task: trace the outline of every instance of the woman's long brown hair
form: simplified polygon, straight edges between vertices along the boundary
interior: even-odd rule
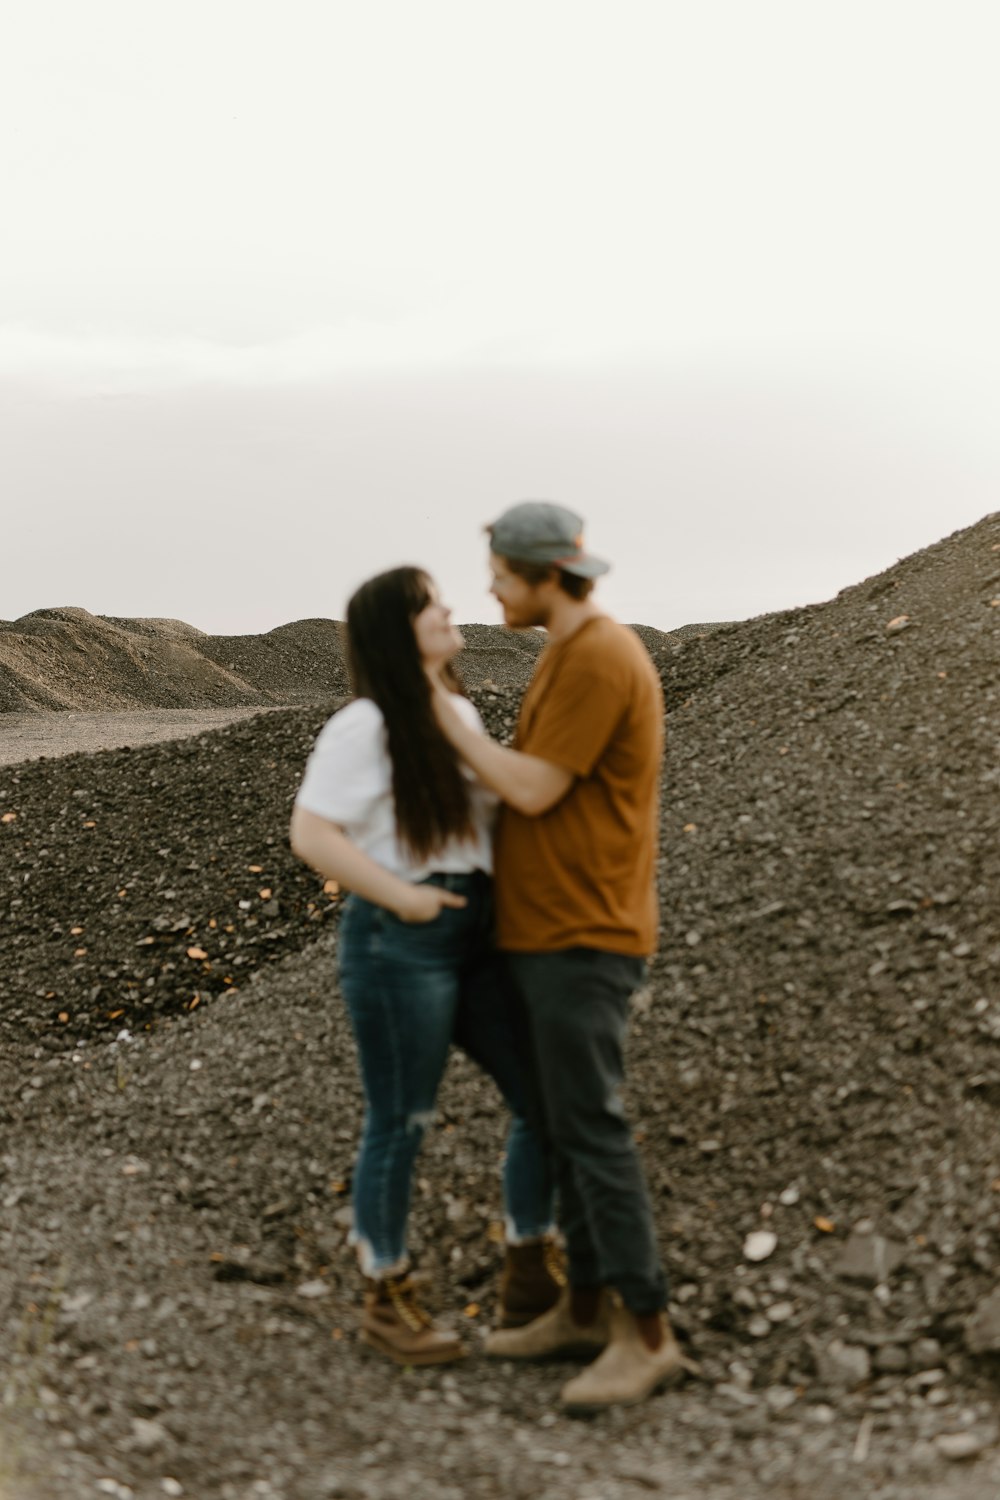
[[[418,860],[426,860],[453,838],[471,837],[474,833],[468,785],[455,752],[438,726],[432,707],[431,691],[414,634],[413,621],[432,599],[430,578],[421,569],[406,566],[387,571],[368,580],[351,596],[346,613],[348,664],[355,696],[372,699],[381,711],[386,725],[398,840]],[[443,673],[448,686],[462,692],[460,680],[449,664]]]

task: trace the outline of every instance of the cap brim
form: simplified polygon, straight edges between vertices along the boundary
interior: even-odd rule
[[[595,578],[609,572],[611,567],[610,563],[591,555],[583,555],[568,562],[555,563],[562,571],[586,578]]]

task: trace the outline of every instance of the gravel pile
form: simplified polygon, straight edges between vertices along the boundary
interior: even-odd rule
[[[1000,1240],[1000,514],[820,606],[650,642],[670,705],[663,811],[663,946],[635,1010],[629,1108],[641,1138],[673,1290],[672,1314],[706,1376],[645,1408],[574,1425],[550,1408],[562,1371],[494,1369],[477,1356],[450,1372],[398,1373],[365,1358],[351,1336],[357,1283],[346,1246],[351,1162],[360,1105],[352,1046],[332,980],[338,905],[289,855],[287,814],[308,745],[331,703],[276,712],[182,743],[0,769],[2,1090],[0,1343],[8,1384],[0,1438],[16,1500],[96,1493],[294,1500],[378,1496],[716,1497],[874,1495],[979,1500],[1000,1486],[996,1393]],[[414,1241],[436,1305],[474,1332],[489,1319],[498,1254],[496,1172],[504,1122],[491,1087],[457,1058],[422,1160]],[[516,715],[518,688],[501,684],[473,692],[492,732],[504,736]]]
[[[0,802],[11,821],[1,829],[6,847],[1,882],[10,917],[0,941],[4,972],[0,982],[0,1034],[13,1037],[20,1028],[37,1035],[54,1026],[70,1027],[76,1035],[110,1026],[148,1024],[160,1016],[195,1007],[240,984],[255,969],[311,942],[335,908],[319,880],[291,855],[286,836],[291,805],[306,756],[319,728],[341,699],[325,705],[253,716],[227,728],[175,742],[25,763],[0,772]]]
[[[831,1377],[831,1340],[845,1344],[838,1374],[913,1375],[934,1349],[960,1362],[963,1378],[986,1376],[1000,1337],[971,1332],[967,1321],[995,1285],[998,1257],[1000,1161],[1000,517],[994,515],[827,604],[724,629],[674,647],[663,665],[670,724],[663,807],[665,945],[654,967],[653,1004],[640,1027],[658,1038],[665,1071],[659,1090],[647,1096],[647,1147],[660,1165],[676,1273],[692,1278],[685,1320],[698,1342],[711,1331],[744,1343],[759,1379]],[[776,1237],[761,1260],[739,1258],[749,1233]]]

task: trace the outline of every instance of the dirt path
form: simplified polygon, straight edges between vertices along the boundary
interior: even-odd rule
[[[251,709],[187,710],[154,710],[93,713],[71,712],[0,714],[0,764],[7,765],[34,759],[177,740],[272,710],[256,707]]]

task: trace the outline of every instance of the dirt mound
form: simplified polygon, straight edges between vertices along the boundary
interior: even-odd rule
[[[0,712],[166,708],[225,708],[323,701],[350,691],[341,623],[324,619],[304,619],[259,635],[210,636],[178,620],[118,618],[92,615],[81,608],[41,609],[10,623],[0,622]],[[502,686],[525,686],[543,641],[536,632],[516,632],[494,625],[462,626],[468,644],[460,665],[469,685],[490,681]]]
[[[670,709],[663,809],[663,945],[635,1014],[629,1107],[643,1146],[674,1295],[673,1316],[712,1381],[645,1413],[634,1429],[604,1418],[591,1432],[537,1424],[559,1377],[468,1368],[446,1378],[369,1376],[347,1337],[357,1289],[344,1238],[358,1103],[349,1030],[330,991],[338,908],[286,848],[287,817],[307,748],[329,705],[288,709],[178,744],[0,769],[3,923],[0,930],[6,1219],[0,1238],[16,1311],[68,1281],[72,1303],[38,1358],[52,1413],[81,1467],[111,1451],[134,1482],[152,1484],[161,1453],[136,1446],[136,1418],[157,1422],[174,1466],[202,1458],[185,1480],[193,1494],[240,1498],[263,1471],[280,1494],[314,1500],[329,1469],[346,1495],[419,1493],[450,1462],[455,1494],[636,1495],[667,1450],[679,1465],[661,1480],[703,1494],[842,1495],[864,1471],[879,1496],[991,1494],[1000,1316],[991,1301],[1000,1259],[1000,901],[1000,515],[994,515],[822,605],[671,638],[656,647]],[[502,1121],[491,1089],[464,1065],[453,1069],[423,1164],[414,1239],[438,1297],[471,1326],[489,1304],[495,1260],[487,1245]],[[501,686],[473,694],[492,732],[509,731],[519,693]],[[0,1322],[0,1347],[14,1372],[25,1369],[23,1327],[10,1312]],[[947,1451],[988,1454],[967,1482],[943,1475]],[[327,1442],[320,1412],[332,1398],[344,1421]],[[284,1434],[266,1438],[279,1407]],[[808,1453],[808,1486],[794,1467]]]
[[[134,634],[171,637],[189,640],[207,640],[206,633],[196,627],[178,619],[163,617],[123,617],[101,616],[106,623],[118,626]]]
[[[666,632],[657,630],[651,627],[640,625],[631,626],[642,638],[651,655],[655,656],[656,652],[682,639],[692,638],[701,638],[734,622],[708,622],[691,624],[678,627]]]
[[[460,627],[466,646],[456,662],[464,682],[470,686],[485,684],[497,687],[523,689],[531,677],[536,659],[544,645],[543,633],[533,630],[512,630],[500,625],[464,624]]]
[[[0,711],[76,709],[89,711],[138,708],[180,708],[244,706],[274,701],[233,672],[218,665],[200,649],[210,638],[176,629],[177,621],[162,629],[153,621],[120,621],[93,615],[81,609],[61,608],[36,611],[0,629]]]
[[[198,645],[201,654],[245,682],[261,696],[261,701],[280,702],[312,701],[349,692],[349,680],[345,661],[342,628],[338,622],[320,619],[306,619],[256,636],[208,637]]]

